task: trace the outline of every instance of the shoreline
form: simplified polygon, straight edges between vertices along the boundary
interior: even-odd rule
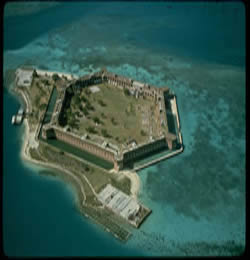
[[[73,174],[69,171],[65,169],[64,169],[57,165],[52,163],[40,161],[36,160],[31,157],[29,153],[29,149],[31,148],[29,141],[29,133],[35,135],[35,131],[31,132],[33,133],[30,133],[29,128],[30,130],[29,125],[27,121],[27,119],[25,119],[23,120],[25,129],[24,134],[22,139],[23,139],[21,151],[20,156],[21,154],[21,159],[26,160],[24,161],[30,162],[36,165],[51,169],[55,169],[58,170],[74,179],[78,183],[80,183],[79,179]],[[84,201],[85,203],[86,196],[83,187],[80,185],[81,194],[83,195]],[[73,184],[71,183],[67,183],[71,185]],[[56,177],[58,177],[57,174]]]
[[[72,80],[73,79],[77,79],[78,77],[78,76],[73,74],[61,72],[55,71],[50,71],[39,69],[35,69],[38,75],[40,75],[44,76],[46,73],[48,76],[52,76],[54,74],[59,74],[57,75],[61,77],[64,76],[68,79]]]
[[[35,139],[35,137],[36,131],[30,131],[30,128],[27,120],[26,117],[23,121],[24,125],[24,134],[22,139],[21,158],[22,159],[29,162],[33,163],[37,165],[42,166],[47,168],[56,169],[74,178],[75,179],[77,179],[77,177],[69,171],[55,164],[47,162],[39,161],[32,158],[29,153],[29,149],[32,148],[36,147],[40,144]],[[135,172],[127,171],[123,171],[119,174],[121,174],[129,178],[131,182],[131,195],[134,199],[138,200],[138,196],[140,189],[140,179],[137,173]],[[82,192],[84,195],[85,198],[86,196],[83,187],[81,187]]]

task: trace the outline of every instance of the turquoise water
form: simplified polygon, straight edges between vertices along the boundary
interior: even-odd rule
[[[8,92],[4,90],[3,159],[3,246],[5,254],[9,256],[67,256],[152,255],[156,256],[211,255],[239,254],[245,247],[245,54],[245,10],[241,3],[195,3],[177,4],[160,2],[130,3],[131,2],[88,3],[64,3],[59,6],[30,15],[8,18],[4,20],[4,70],[14,69],[23,64],[80,75],[98,70],[105,65],[111,71],[159,86],[169,86],[177,94],[182,133],[185,149],[182,154],[140,171],[141,187],[139,200],[153,211],[139,230],[134,230],[132,238],[125,244],[121,243],[78,213],[74,207],[75,194],[73,189],[56,178],[41,176],[37,173],[44,169],[22,161],[19,156],[24,128],[11,126],[11,116],[19,109],[19,103]]]

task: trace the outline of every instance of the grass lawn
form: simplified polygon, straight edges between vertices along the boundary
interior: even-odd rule
[[[92,128],[97,132],[93,133],[98,136],[102,136],[109,140],[114,144],[119,145],[126,142],[131,138],[135,139],[139,143],[148,140],[149,134],[149,128],[142,125],[142,111],[147,111],[147,115],[145,112],[145,118],[150,122],[153,112],[150,114],[151,108],[154,112],[155,105],[153,101],[141,98],[137,99],[133,96],[128,96],[124,94],[124,92],[116,87],[108,85],[106,82],[98,85],[100,91],[93,93],[88,88],[82,89],[80,96],[80,102],[76,103],[74,98],[71,99],[70,109],[72,115],[80,114],[77,118],[78,129],[74,129],[78,135],[83,135],[88,132],[88,128]],[[85,107],[89,115],[85,116],[79,107]],[[88,102],[94,109],[88,108]],[[144,134],[140,133],[142,129],[145,133]],[[101,122],[96,124],[96,120]],[[109,137],[104,134],[107,133]]]

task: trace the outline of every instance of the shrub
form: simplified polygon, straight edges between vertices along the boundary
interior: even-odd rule
[[[81,99],[84,103],[88,102],[87,98],[84,96],[82,96]]]
[[[85,90],[86,95],[90,96],[89,95],[91,94],[91,92],[87,87]]]
[[[86,107],[84,107],[83,106],[82,111],[85,116],[88,116],[89,114],[89,113]]]
[[[110,135],[109,135],[106,129],[102,129],[101,132],[104,137],[109,138],[112,136]]]
[[[111,121],[113,125],[117,125],[117,123],[113,117],[112,116]]]
[[[40,76],[38,75],[36,70],[34,70],[32,76],[34,77],[32,78],[36,78]]]
[[[94,122],[98,124],[102,123],[101,122],[99,118],[95,116],[93,119]]]
[[[61,78],[57,75],[59,74],[54,73],[52,76],[52,78],[55,82],[56,81]]]
[[[101,100],[98,100],[98,102],[102,107],[103,105],[103,107],[107,105]]]
[[[88,102],[86,103],[86,107],[89,111],[90,110],[94,111],[95,110],[93,106]]]
[[[94,127],[90,126],[86,128],[87,132],[95,134],[96,132],[97,134],[97,132]]]
[[[102,111],[101,116],[104,118],[106,118],[106,116]]]
[[[140,131],[140,132],[142,136],[146,136],[146,132],[143,130]]]
[[[126,96],[130,96],[130,91],[128,89],[124,88],[124,93]]]
[[[40,104],[39,108],[40,110],[44,110],[47,106],[47,104],[45,103],[41,104]]]

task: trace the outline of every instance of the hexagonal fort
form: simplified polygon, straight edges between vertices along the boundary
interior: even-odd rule
[[[66,85],[62,85],[57,91],[59,90],[50,122],[42,126],[42,137],[46,139],[55,138],[94,155],[102,158],[114,164],[114,170],[120,170],[132,165],[135,160],[142,158],[153,152],[157,152],[165,148],[172,150],[182,145],[175,96],[168,87],[159,88],[108,72],[105,68],[100,71],[69,81]],[[174,116],[175,120],[169,120]]]

